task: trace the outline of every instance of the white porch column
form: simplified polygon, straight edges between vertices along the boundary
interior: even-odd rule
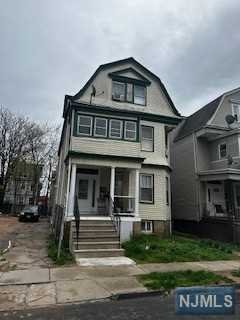
[[[138,217],[139,215],[139,169],[136,169],[135,176],[135,216]]]
[[[74,209],[75,193],[76,175],[76,164],[72,164],[71,177],[70,184],[70,188],[68,202],[68,216],[73,216],[74,214]]]
[[[114,201],[115,185],[115,167],[111,167],[111,173],[110,188],[110,214],[112,213],[112,209],[111,204],[112,206],[112,201]]]

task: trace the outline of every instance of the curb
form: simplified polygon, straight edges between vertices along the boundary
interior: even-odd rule
[[[166,291],[162,290],[150,290],[152,291],[134,292],[129,293],[127,292],[125,293],[115,294],[110,297],[111,300],[120,300],[133,299],[137,298],[146,297],[164,295]]]

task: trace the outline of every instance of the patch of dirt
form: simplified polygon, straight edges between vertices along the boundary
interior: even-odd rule
[[[19,222],[16,217],[0,217],[0,235],[2,240],[12,240],[12,246],[10,251],[3,255],[10,264],[10,270],[14,269],[17,270],[21,269],[44,268],[49,268],[52,264],[51,260],[47,257],[47,243],[50,231],[48,220],[45,218],[40,219],[39,222]]]

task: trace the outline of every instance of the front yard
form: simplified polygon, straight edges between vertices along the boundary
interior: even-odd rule
[[[172,236],[171,238],[161,239],[154,235],[140,235],[140,236],[124,243],[123,246],[125,250],[125,254],[130,258],[134,259],[138,263],[158,263],[179,262],[202,261],[232,260],[240,258],[236,253],[240,248],[232,244],[218,242],[216,241],[204,239],[198,239],[181,236]]]
[[[193,286],[214,285],[221,284],[232,283],[232,280],[225,277],[221,275],[206,271],[196,271],[189,270],[185,271],[165,272],[163,273],[159,272],[155,272],[144,275],[138,276],[139,280],[143,283],[143,285],[150,289],[154,290],[163,289],[168,291],[177,287]]]

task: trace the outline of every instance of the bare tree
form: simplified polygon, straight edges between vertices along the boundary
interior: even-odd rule
[[[21,117],[15,115],[5,108],[0,107],[0,206],[2,206],[7,185],[9,181],[17,159],[19,160],[24,158],[28,152],[27,136],[26,134],[28,130],[29,123],[28,119]]]

